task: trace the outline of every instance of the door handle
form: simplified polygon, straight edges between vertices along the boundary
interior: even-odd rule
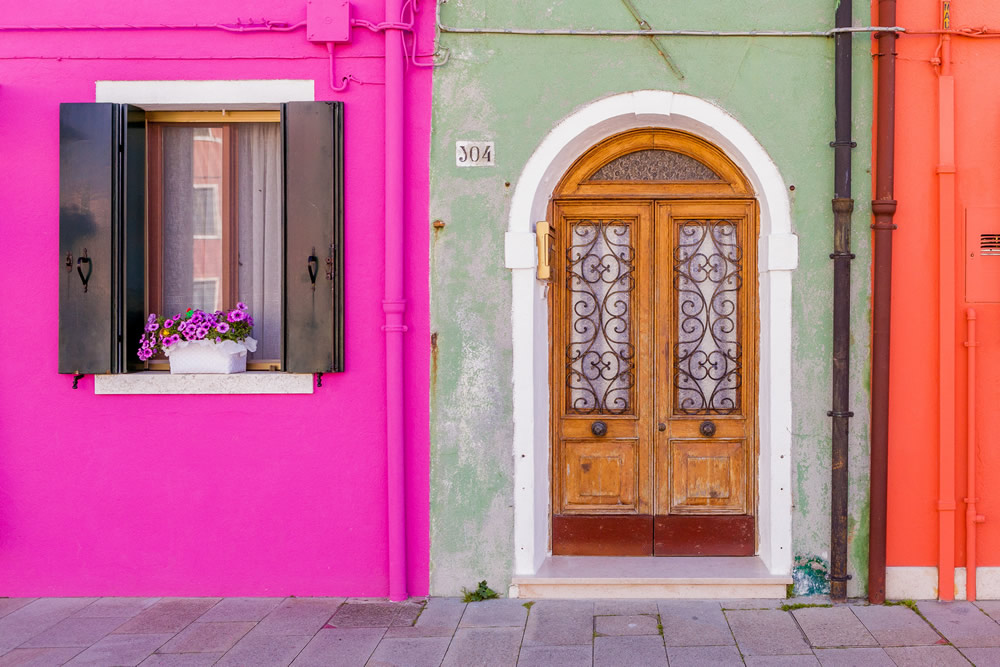
[[[703,436],[707,437],[711,437],[715,435],[716,431],[716,425],[711,421],[706,420],[701,423],[699,427],[699,431]]]
[[[666,430],[666,424],[661,422],[662,423],[658,423],[658,431],[662,432]]]
[[[591,426],[591,431],[593,435],[600,437],[606,435],[608,429],[606,423],[602,421],[594,421]]]
[[[307,268],[311,283],[312,289],[315,292],[316,279],[317,279],[319,262],[314,249],[313,252],[307,259]]]

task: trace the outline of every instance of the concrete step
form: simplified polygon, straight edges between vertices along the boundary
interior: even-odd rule
[[[534,575],[520,575],[513,577],[510,597],[540,599],[677,598],[710,599],[786,598],[788,585],[792,583],[791,575],[771,574],[759,557],[631,557],[549,556]]]

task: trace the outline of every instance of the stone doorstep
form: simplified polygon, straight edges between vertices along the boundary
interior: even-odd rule
[[[513,576],[510,597],[538,599],[613,599],[618,598],[697,599],[786,598],[788,585],[793,581],[790,575],[773,575],[767,572],[759,558],[698,558],[672,559],[666,558],[548,557],[537,574]]]

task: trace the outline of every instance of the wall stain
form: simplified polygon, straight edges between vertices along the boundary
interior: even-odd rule
[[[800,596],[829,595],[829,582],[827,578],[829,571],[829,562],[817,556],[808,557],[796,556],[793,570],[794,594]]]
[[[430,337],[431,359],[430,379],[431,395],[434,396],[437,383],[438,367],[438,357],[439,353],[438,342],[438,332],[433,332]]]

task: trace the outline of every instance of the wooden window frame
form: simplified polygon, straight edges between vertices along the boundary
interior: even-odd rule
[[[222,309],[232,309],[238,301],[239,261],[238,151],[237,147],[239,127],[243,123],[281,123],[281,114],[277,111],[176,111],[146,113],[147,143],[147,190],[146,231],[147,244],[146,267],[146,299],[150,312],[161,313],[163,309],[163,258],[164,236],[163,208],[164,204],[163,183],[163,127],[209,127],[222,129],[222,180],[219,194],[221,198],[223,267],[221,283]],[[280,358],[247,361],[247,370],[282,371]],[[168,370],[169,364],[165,358],[153,358],[147,362],[147,370]]]

